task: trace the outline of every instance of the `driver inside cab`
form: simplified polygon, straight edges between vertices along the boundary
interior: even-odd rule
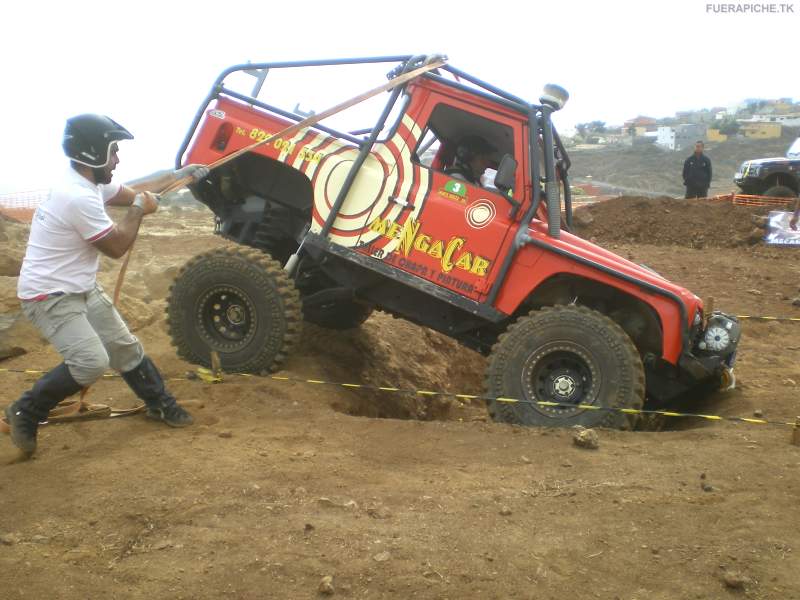
[[[474,185],[482,186],[481,179],[485,171],[493,162],[490,158],[497,150],[482,137],[477,135],[467,135],[460,140],[456,148],[453,166],[445,169],[445,173],[454,178],[468,182]]]

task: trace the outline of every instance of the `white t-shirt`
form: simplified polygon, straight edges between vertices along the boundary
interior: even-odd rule
[[[119,183],[100,185],[92,183],[70,167],[64,178],[50,190],[49,198],[37,207],[33,218],[26,253],[19,276],[17,292],[20,299],[31,300],[53,292],[80,293],[92,290],[95,286],[99,260],[99,251],[91,244],[113,231],[114,224],[105,211],[105,202],[117,195],[121,188]]]

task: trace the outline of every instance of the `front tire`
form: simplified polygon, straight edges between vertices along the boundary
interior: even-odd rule
[[[644,370],[637,349],[622,328],[608,317],[585,307],[569,305],[543,308],[520,318],[502,334],[492,350],[487,369],[487,393],[489,397],[517,399],[521,402],[489,401],[489,414],[496,421],[532,426],[567,427],[576,425],[628,429],[635,425],[636,416],[609,409],[642,409],[645,390]],[[536,404],[551,401],[559,406]],[[597,408],[579,408],[578,405],[589,405]]]
[[[787,186],[781,185],[776,185],[769,188],[764,192],[763,196],[782,198],[792,198],[797,197],[797,193],[792,189]]]
[[[180,357],[191,362],[211,367],[211,351],[217,352],[223,369],[230,372],[264,373],[276,370],[285,359],[297,335],[301,321],[299,294],[278,263],[257,249],[229,247],[212,250],[192,258],[180,271],[170,289],[167,305],[169,333]]]

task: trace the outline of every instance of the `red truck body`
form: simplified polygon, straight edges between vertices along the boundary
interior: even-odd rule
[[[398,118],[366,141],[322,127],[306,128],[290,139],[278,138],[254,150],[253,157],[193,190],[215,212],[220,233],[237,242],[258,247],[256,239],[272,204],[291,207],[291,242],[280,263],[301,246],[322,266],[339,287],[350,287],[358,300],[440,330],[487,354],[507,325],[532,310],[548,305],[585,304],[617,321],[634,341],[647,371],[647,396],[665,401],[702,383],[730,379],[739,327],[726,314],[714,316],[729,333],[732,345],[715,354],[705,342],[710,321],[698,296],[653,272],[569,232],[568,159],[556,133],[548,134],[550,112],[480,82],[471,87],[434,72],[406,84]],[[230,93],[221,85],[226,75],[242,65],[224,72],[199,112],[176,162],[208,164],[280,131],[299,120],[249,96]],[[502,170],[500,154],[513,156],[515,169],[508,189],[470,183],[448,175],[447,166],[452,164],[456,126],[465,124],[484,129],[501,148],[494,166]],[[565,221],[554,229],[549,215],[558,214],[559,189],[566,205]],[[431,136],[439,143],[423,156],[422,148]],[[378,276],[391,283],[392,293],[375,284]],[[348,267],[362,275],[347,275]]]
[[[507,206],[501,195],[464,182],[465,194],[461,197],[445,191],[449,176],[411,163],[408,148],[418,144],[420,132],[417,122],[423,122],[439,96],[469,104],[466,92],[452,91],[423,80],[410,90],[413,100],[394,137],[375,146],[366,167],[368,175],[351,194],[355,200],[346,202],[330,233],[332,240],[477,301],[484,301],[497,275],[498,256],[503,256],[513,242]],[[687,328],[702,304],[697,296],[650,271],[588,241],[566,232],[557,240],[548,237],[545,224],[538,218],[529,225],[532,236],[567,252],[669,292],[683,301],[686,310],[680,311],[676,302],[566,257],[529,246],[521,250],[494,305],[501,312],[512,315],[528,295],[542,283],[557,274],[567,274],[613,285],[651,305],[659,316],[664,334],[662,357],[676,365],[681,351],[681,311]],[[339,189],[346,169],[359,149],[331,135],[310,130],[290,140],[278,139],[254,150],[261,155],[291,165],[307,176],[314,190],[313,223],[321,228]],[[223,97],[210,108],[184,160],[188,163],[210,164],[221,157],[292,125],[291,121]],[[519,140],[527,138],[527,124],[499,106],[493,107],[519,134]],[[517,189],[524,190],[523,206],[531,202],[531,183],[524,181],[525,163],[521,164]],[[406,210],[388,199],[396,197],[411,199],[414,209]],[[477,223],[469,217],[476,212],[487,217]],[[229,141],[220,151],[221,138]],[[523,211],[518,211],[517,220],[522,218]]]

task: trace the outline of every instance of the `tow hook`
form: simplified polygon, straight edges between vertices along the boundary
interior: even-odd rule
[[[735,389],[736,381],[734,369],[730,367],[723,367],[723,369],[720,378],[720,391],[729,391]]]

